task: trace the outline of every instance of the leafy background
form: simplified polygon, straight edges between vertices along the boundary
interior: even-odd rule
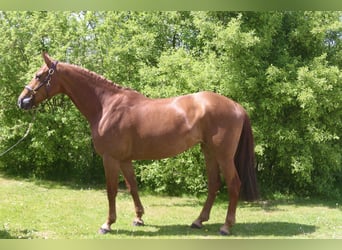
[[[236,12],[196,12],[156,11],[142,12],[120,11],[85,11],[79,12],[53,11],[13,11],[0,13],[0,113],[0,150],[4,150],[15,143],[25,133],[33,113],[20,111],[16,106],[16,100],[23,87],[42,64],[41,52],[45,50],[55,59],[79,65],[94,71],[120,84],[137,90],[150,97],[166,97],[204,90],[211,90],[236,100],[246,108],[252,120],[257,158],[258,179],[264,196],[278,192],[306,196],[341,197],[342,187],[341,145],[342,55],[342,13],[337,11],[323,12],[314,11]],[[42,105],[37,113],[31,133],[16,149],[0,158],[0,171],[10,175],[33,178],[96,184],[105,182],[101,160],[94,152],[87,123],[68,98],[64,96],[57,96]],[[186,193],[199,194],[207,191],[203,159],[198,146],[179,156],[168,160],[135,162],[136,173],[140,185],[155,192],[177,195]]]

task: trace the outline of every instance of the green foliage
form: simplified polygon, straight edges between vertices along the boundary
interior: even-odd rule
[[[264,193],[277,192],[341,197],[342,168],[341,159],[341,103],[342,31],[341,12],[174,12],[88,12],[0,12],[0,31],[3,40],[0,46],[0,151],[12,145],[24,134],[30,122],[32,114],[18,110],[15,106],[17,96],[42,62],[40,55],[42,50],[46,50],[56,59],[80,65],[96,72],[122,85],[133,88],[151,97],[166,97],[204,90],[211,90],[232,98],[242,104],[251,116],[258,162],[258,178]],[[14,150],[0,158],[0,169],[12,174],[62,180],[69,179],[98,182],[103,182],[103,172],[101,160],[94,153],[87,124],[78,111],[66,97],[58,96],[43,105],[39,110],[30,135]],[[137,177],[141,185],[155,191],[174,194],[205,192],[204,162],[199,148],[195,148],[171,160],[135,162]]]
[[[187,151],[181,155],[170,159],[166,159],[158,161],[144,161],[138,165],[137,174],[140,178],[142,185],[147,187],[150,190],[154,192],[165,193],[172,195],[178,195],[191,193],[194,194],[206,193],[206,184],[204,164],[204,160],[199,148],[198,146],[193,149]]]

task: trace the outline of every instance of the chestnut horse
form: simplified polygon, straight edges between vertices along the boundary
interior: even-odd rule
[[[102,157],[105,171],[107,194],[109,205],[109,212],[107,220],[100,228],[100,233],[106,233],[111,230],[111,226],[116,220],[116,209],[115,200],[118,188],[118,177],[121,170],[134,201],[136,216],[134,220],[134,225],[143,225],[142,217],[144,210],[138,194],[137,183],[131,160],[158,159],[174,156],[183,152],[196,144],[200,143],[205,159],[208,178],[208,194],[203,208],[198,218],[192,223],[191,228],[201,228],[203,222],[208,221],[210,212],[217,192],[221,184],[220,172],[225,180],[230,200],[224,225],[220,229],[221,234],[227,235],[235,222],[235,215],[241,187],[243,197],[247,200],[255,200],[258,196],[255,170],[253,137],[249,119],[244,109],[237,103],[223,96],[210,92],[203,92],[170,98],[160,99],[151,99],[131,89],[121,87],[93,72],[77,66],[52,60],[47,54],[43,53],[44,64],[37,72],[35,76],[19,96],[18,101],[19,107],[27,110],[60,93],[66,94],[72,101],[89,122],[92,134],[92,138],[96,152]]]

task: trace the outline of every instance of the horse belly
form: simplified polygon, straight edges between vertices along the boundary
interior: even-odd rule
[[[175,156],[185,151],[201,141],[202,137],[198,125],[191,128],[188,127],[184,124],[174,127],[168,131],[158,131],[158,129],[150,130],[148,134],[143,137],[138,139],[133,143],[132,156],[135,160],[161,159]]]
[[[139,147],[136,147],[132,152],[132,159],[137,160],[153,160],[166,158],[175,156],[185,151],[193,146],[199,142],[199,140],[195,140],[187,139],[181,138],[176,138],[165,140],[161,138],[150,139],[140,142]]]

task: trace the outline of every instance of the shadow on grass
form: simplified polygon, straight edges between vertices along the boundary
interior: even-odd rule
[[[5,230],[0,230],[0,239],[26,239],[43,238],[39,236],[41,235],[36,235],[36,234],[38,231],[34,229],[26,229],[22,230],[18,230],[13,232],[13,236],[9,231]],[[41,236],[43,236],[42,234]]]
[[[15,237],[12,237],[12,236],[8,231],[4,230],[0,230],[0,239],[15,239]]]
[[[334,209],[338,209],[342,211],[341,201],[337,200],[327,200],[316,198],[310,198],[312,199],[305,198],[295,197],[297,198],[285,199],[273,199],[261,200],[253,202],[248,202],[240,201],[238,205],[239,208],[243,207],[258,208],[262,209],[267,212],[278,211],[284,210],[280,206],[287,205],[298,207],[304,206],[305,207],[328,207]]]
[[[232,228],[231,233],[233,237],[282,237],[304,236],[316,232],[316,226],[295,223],[281,222],[263,222],[261,223],[238,223]],[[219,236],[219,228],[223,225],[214,223],[216,224],[205,224],[202,229],[193,229],[186,225],[166,225],[162,226],[158,225],[147,225],[143,227],[137,227],[131,230],[114,229],[110,234],[118,236],[122,235],[136,237],[155,237],[157,238],[163,236],[178,236],[182,237],[191,236],[206,237],[215,236]]]
[[[0,171],[0,178],[2,178],[6,180],[10,180],[27,182],[32,183],[38,186],[49,189],[60,189],[81,190],[105,190],[105,180],[101,183],[87,183],[79,181],[75,181],[69,180],[70,181],[58,180],[40,179],[32,178],[28,178],[10,174],[5,172]],[[120,188],[125,189],[124,183],[120,183]]]
[[[207,224],[201,229],[193,229],[186,225],[166,225],[162,226],[158,225],[147,225],[143,227],[132,227],[132,230],[118,229],[112,228],[114,229],[108,234],[119,237],[130,237],[134,238],[147,237],[157,238],[164,237],[177,237],[181,238],[192,237],[204,238],[209,237],[220,237],[219,230],[221,224],[213,223],[215,224]],[[266,237],[276,237],[276,238],[297,236],[298,237],[305,236],[315,232],[316,226],[293,223],[281,222],[264,222],[262,223],[240,223],[235,225],[232,230],[232,237],[251,238],[255,237],[259,238]],[[28,230],[20,231],[20,236],[13,236],[8,231],[0,230],[0,239],[24,239],[37,238],[37,236],[33,237],[33,235],[27,233]],[[222,238],[226,238],[225,236],[221,236]]]

